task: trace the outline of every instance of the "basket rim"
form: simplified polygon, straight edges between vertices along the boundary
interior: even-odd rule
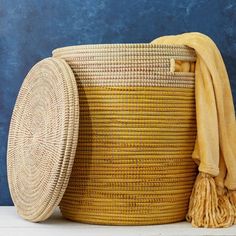
[[[162,49],[172,49],[185,50],[194,52],[194,49],[191,48],[185,45],[178,45],[164,44],[160,45],[148,43],[104,43],[100,43],[98,44],[87,44],[73,45],[56,48],[52,50],[52,54],[54,55],[55,54],[72,51],[74,50],[85,49],[105,49],[103,48],[110,49],[129,48],[129,49],[133,48],[135,49],[139,48]]]

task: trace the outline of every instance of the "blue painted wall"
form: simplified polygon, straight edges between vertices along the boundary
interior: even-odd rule
[[[38,61],[51,55],[52,49],[63,46],[79,44],[149,42],[160,35],[175,34],[191,31],[198,31],[206,34],[213,38],[221,50],[230,76],[234,96],[236,100],[236,0],[230,0],[66,0],[0,0],[0,205],[11,205],[12,203],[8,189],[6,167],[6,150],[9,122],[17,94],[24,77],[30,68]]]

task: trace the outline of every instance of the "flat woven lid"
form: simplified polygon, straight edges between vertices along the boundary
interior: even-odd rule
[[[72,71],[65,61],[60,59],[47,58],[36,64],[30,71],[26,77],[19,92],[12,116],[9,133],[7,158],[8,178],[11,195],[19,215],[28,220],[35,222],[43,221],[49,217],[58,205],[66,189],[73,165],[78,138],[79,112],[78,92],[76,82]]]

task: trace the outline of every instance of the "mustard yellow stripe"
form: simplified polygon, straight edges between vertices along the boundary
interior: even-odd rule
[[[179,218],[183,216],[187,208],[188,200],[196,174],[196,166],[191,157],[195,142],[196,134],[196,118],[194,92],[193,88],[138,87],[137,87],[79,87],[80,111],[80,125],[78,145],[75,161],[67,190],[61,204],[62,209],[69,219],[102,222],[107,222],[117,224],[118,218],[113,221],[110,219],[117,216],[124,217],[120,224],[128,222],[141,223],[140,213],[148,217],[146,222],[151,223],[153,217],[159,216],[170,221],[169,217]],[[152,204],[152,213],[150,213],[150,202],[156,202],[156,204]],[[136,204],[136,210],[132,208],[130,204]],[[131,219],[125,218],[129,215]]]
[[[160,97],[163,95],[169,95],[173,96],[177,95],[181,95],[185,97],[187,96],[194,95],[195,88],[173,88],[161,87],[137,86],[123,87],[125,86],[107,87],[102,87],[98,86],[90,87],[84,87],[78,86],[78,89],[79,93],[84,91],[86,93],[91,93],[91,92],[97,95],[102,94],[110,94],[111,96],[124,95],[124,96],[132,94],[135,95],[145,95],[149,97],[150,96],[156,96]],[[82,93],[78,95],[82,95],[84,93]],[[129,92],[125,94],[124,92]],[[116,93],[113,92],[115,91]]]

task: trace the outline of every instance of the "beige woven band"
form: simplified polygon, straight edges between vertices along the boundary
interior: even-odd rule
[[[192,62],[196,60],[196,56],[194,51],[184,46],[153,45],[147,44],[105,44],[103,45],[85,45],[68,47],[57,49],[53,51],[53,56],[65,59],[72,68],[76,78],[80,82],[81,86],[126,86],[177,87],[194,87],[194,73],[188,72],[173,72],[171,62],[171,60],[185,61]]]

